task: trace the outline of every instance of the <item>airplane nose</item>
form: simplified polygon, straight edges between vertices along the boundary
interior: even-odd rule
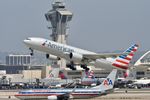
[[[24,44],[30,44],[31,40],[30,39],[27,39],[23,40]]]
[[[23,41],[26,45],[28,42],[28,40],[23,40]]]

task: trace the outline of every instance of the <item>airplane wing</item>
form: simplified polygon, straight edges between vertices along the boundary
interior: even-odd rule
[[[62,100],[74,99],[73,98],[73,96],[71,94],[75,92],[76,86],[75,86],[71,92],[68,92],[64,94],[56,96],[60,99],[59,100],[63,99]]]
[[[103,58],[104,59],[109,57],[113,57],[117,58],[115,57],[125,54],[129,54],[127,53],[105,53],[101,54],[85,54],[84,53],[83,58],[94,60]]]
[[[148,63],[146,64],[140,64],[140,66],[145,66],[150,67],[150,64]]]

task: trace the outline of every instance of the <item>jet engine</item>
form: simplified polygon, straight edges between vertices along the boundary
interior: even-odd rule
[[[48,96],[48,100],[57,100],[57,96]]]
[[[57,96],[48,96],[48,100],[67,100],[71,97],[67,94],[63,95]]]
[[[77,62],[81,62],[83,59],[83,55],[82,55],[78,53],[70,53],[69,56],[72,61]]]
[[[60,60],[60,58],[54,55],[46,54],[46,58],[50,60]]]

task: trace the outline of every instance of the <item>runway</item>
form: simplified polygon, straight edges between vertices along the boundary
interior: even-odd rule
[[[90,99],[88,99],[88,100],[150,100],[150,89],[119,89],[110,94],[94,98]],[[20,99],[16,99],[14,96],[15,92],[16,94],[18,90],[9,90],[5,91],[7,90],[2,91],[1,89],[0,94],[0,100],[18,100]],[[81,100],[87,100],[87,99],[80,99]]]
[[[150,89],[119,89],[110,94],[94,98],[88,100],[150,100]],[[87,99],[83,99],[81,100],[85,100]]]

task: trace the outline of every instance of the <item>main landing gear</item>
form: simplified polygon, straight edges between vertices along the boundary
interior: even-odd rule
[[[85,69],[87,72],[89,69],[86,64],[81,64],[81,68]]]
[[[69,64],[66,64],[66,67],[72,69],[72,70],[76,70],[76,68],[74,62],[71,61]]]
[[[70,63],[66,65],[68,69],[69,68],[73,70],[76,70],[75,64],[71,61]],[[81,67],[82,68],[87,71],[89,70],[89,69],[86,64],[82,64],[80,65]]]

